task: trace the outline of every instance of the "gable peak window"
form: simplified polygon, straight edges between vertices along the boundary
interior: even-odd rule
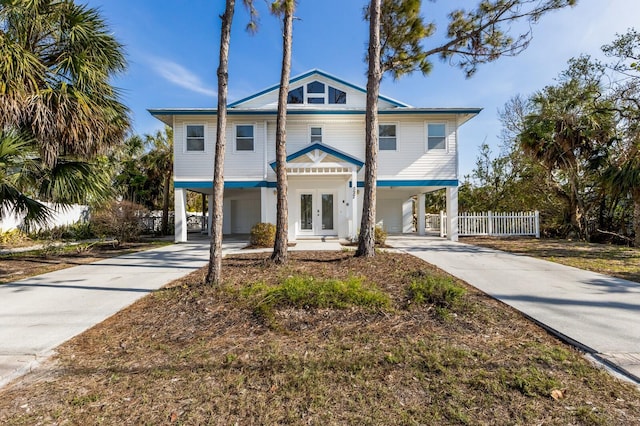
[[[205,152],[205,136],[204,125],[186,125],[186,152]]]
[[[290,104],[346,104],[347,93],[343,91],[319,81],[313,81],[307,84],[290,90],[288,94],[287,103]]]
[[[288,96],[287,103],[290,104],[303,104],[304,102],[304,96],[303,87],[299,87],[297,88],[289,91]]]

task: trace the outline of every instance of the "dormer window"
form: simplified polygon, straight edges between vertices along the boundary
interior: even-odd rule
[[[290,91],[289,90],[287,103],[290,104],[303,104],[304,102],[304,97],[303,86],[298,88]]]
[[[289,91],[287,104],[346,104],[346,92],[327,85],[318,81],[314,81],[302,86],[298,87]]]

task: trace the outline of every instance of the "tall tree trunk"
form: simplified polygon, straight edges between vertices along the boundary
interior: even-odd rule
[[[220,284],[222,275],[222,239],[223,217],[224,173],[224,162],[226,139],[226,128],[228,81],[228,61],[231,29],[235,5],[235,0],[226,0],[226,7],[222,19],[219,66],[217,70],[218,87],[216,141],[213,182],[213,201],[211,234],[210,256],[206,281],[208,285]]]
[[[634,208],[633,213],[633,219],[634,241],[634,247],[640,247],[640,188],[636,188],[632,190],[632,196]]]
[[[293,23],[294,1],[285,1],[284,8],[284,15],[283,50],[281,76],[279,91],[276,130],[276,163],[277,185],[277,208],[276,233],[273,252],[271,258],[274,263],[283,264],[287,262],[288,234],[288,181],[286,169],[286,124],[287,102],[291,64],[292,35]]]
[[[171,187],[172,172],[166,173],[163,191],[163,203],[162,212],[161,231],[162,235],[168,235],[168,221],[169,205],[170,185]]]
[[[379,89],[382,76],[380,61],[380,32],[381,0],[371,0],[369,13],[370,17],[369,22],[368,72],[365,123],[365,143],[366,147],[364,193],[362,216],[360,229],[358,246],[355,257],[373,257],[375,253],[375,230],[376,204],[376,190],[378,147],[378,103]]]

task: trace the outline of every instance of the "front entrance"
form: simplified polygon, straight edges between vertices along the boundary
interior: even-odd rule
[[[324,190],[305,190],[299,192],[299,225],[297,232],[299,236],[319,236],[338,235],[336,216],[337,208],[335,201],[335,193]]]

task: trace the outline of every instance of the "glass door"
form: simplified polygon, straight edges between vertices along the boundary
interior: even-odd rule
[[[313,232],[313,193],[302,193],[300,196],[300,231],[312,234]]]
[[[336,220],[336,213],[335,194],[327,191],[317,190],[310,190],[299,193],[299,225],[298,234],[308,236],[315,235],[319,236],[324,235],[337,235]]]

